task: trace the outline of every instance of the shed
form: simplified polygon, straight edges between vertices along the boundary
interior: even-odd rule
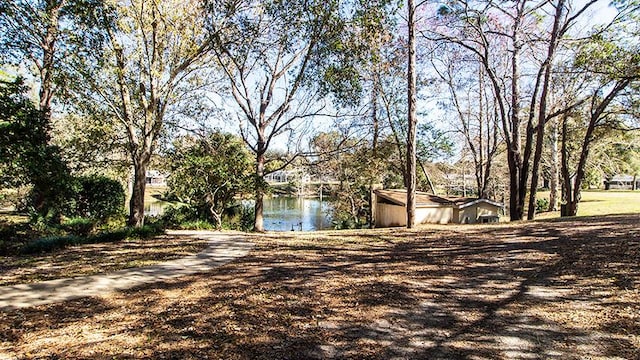
[[[486,199],[476,198],[457,198],[451,200],[453,204],[454,223],[461,223],[465,224],[469,223],[498,222],[500,213],[503,211],[503,206],[501,203]]]
[[[457,223],[472,223],[497,220],[503,208],[502,204],[490,200],[474,198],[460,198],[450,199],[422,192],[416,192],[416,224],[434,223],[438,224]],[[375,190],[374,210],[376,227],[406,226],[406,190],[393,189],[389,190]]]
[[[617,190],[621,189],[626,190],[636,190],[640,188],[640,180],[637,176],[627,175],[615,175],[612,177],[604,181],[605,190]]]

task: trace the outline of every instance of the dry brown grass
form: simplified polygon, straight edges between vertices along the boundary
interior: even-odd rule
[[[302,235],[288,233],[255,237],[256,249],[248,256],[210,272],[163,283],[149,285],[99,298],[87,298],[55,305],[0,313],[0,356],[26,358],[107,359],[286,359],[319,358],[387,359],[498,359],[502,358],[631,359],[640,358],[640,241],[639,214],[523,224],[483,226],[443,226],[410,231],[401,229],[352,232],[332,232]]]

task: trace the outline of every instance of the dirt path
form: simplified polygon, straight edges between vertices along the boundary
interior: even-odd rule
[[[59,279],[34,283],[0,287],[0,309],[7,310],[56,303],[87,296],[100,296],[116,290],[124,290],[140,285],[173,279],[178,277],[207,271],[247,254],[254,245],[245,240],[244,236],[238,233],[223,233],[207,231],[170,231],[170,235],[186,236],[208,240],[210,245],[203,251],[198,254],[148,267],[128,269],[110,273],[81,277]]]

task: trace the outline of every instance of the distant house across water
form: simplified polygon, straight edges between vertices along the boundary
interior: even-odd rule
[[[157,170],[147,170],[146,173],[146,184],[149,186],[167,186],[167,179],[168,175],[164,174]]]
[[[308,183],[312,181],[312,179],[310,175],[301,169],[293,169],[291,170],[279,170],[268,174],[264,176],[265,181],[271,184],[295,182],[304,183]]]

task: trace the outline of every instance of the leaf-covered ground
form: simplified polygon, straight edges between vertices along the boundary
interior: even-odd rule
[[[640,214],[509,225],[477,226],[441,226],[409,231],[403,229],[305,234],[286,233],[255,238],[256,248],[246,257],[207,273],[158,284],[153,284],[98,298],[87,298],[65,303],[0,313],[0,358],[131,359],[406,359],[550,359],[640,359]]]
[[[114,243],[85,244],[39,255],[5,256],[0,257],[0,286],[17,284],[71,277],[84,276],[115,271],[123,269],[147,266],[174,259],[180,258],[200,252],[207,246],[207,240],[188,237],[181,237],[169,235],[165,235],[150,239],[132,239]]]

